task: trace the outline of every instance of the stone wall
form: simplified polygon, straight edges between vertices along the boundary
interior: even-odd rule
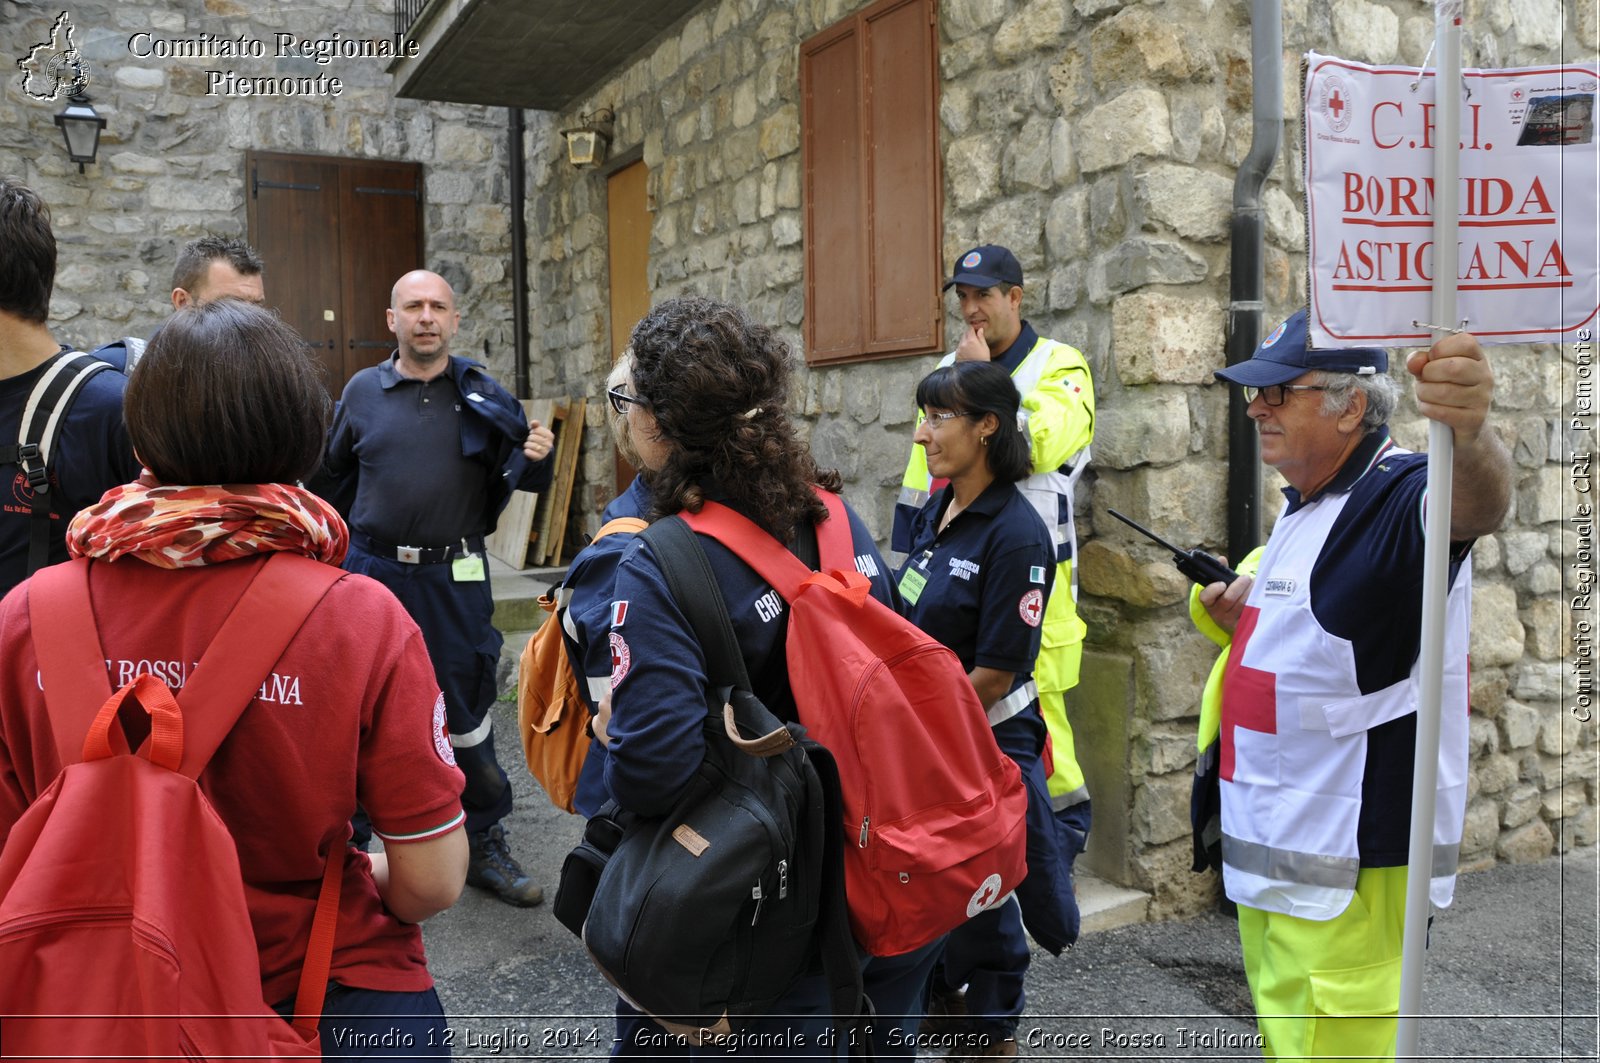
[[[1226,534],[1225,389],[1206,386],[1223,356],[1232,180],[1252,135],[1248,6],[1238,0],[946,0],[940,4],[945,263],[975,242],[1005,242],[1027,270],[1026,316],[1043,332],[1083,348],[1096,376],[1099,414],[1094,464],[1080,489],[1082,609],[1090,627],[1082,684],[1070,702],[1096,806],[1088,861],[1103,874],[1154,892],[1158,913],[1191,912],[1211,902],[1214,877],[1190,875],[1187,813],[1198,692],[1216,651],[1191,628],[1182,603],[1188,587],[1164,558],[1101,514],[1109,506],[1146,516],[1176,541],[1219,547]],[[856,0],[710,0],[553,124],[531,146],[537,350],[560,353],[535,366],[535,393],[598,393],[608,363],[604,174],[570,169],[552,130],[584,110],[616,108],[616,153],[643,152],[654,202],[649,275],[655,298],[694,289],[747,304],[800,348],[803,314],[798,42],[864,5]],[[1467,865],[1532,858],[1596,839],[1595,728],[1566,711],[1571,618],[1559,595],[1576,536],[1562,521],[1573,509],[1562,412],[1573,388],[1575,352],[1552,347],[1497,347],[1499,426],[1516,454],[1516,500],[1506,529],[1477,546],[1472,720],[1473,780],[1463,857]],[[1301,53],[1310,49],[1368,62],[1421,62],[1433,35],[1431,4],[1416,0],[1290,0],[1284,6],[1284,141],[1266,193],[1268,329],[1304,298],[1305,243],[1298,129]],[[909,443],[912,388],[934,359],[908,358],[803,372],[795,405],[820,460],[843,471],[849,495],[882,541]],[[1595,0],[1468,0],[1465,66],[1510,66],[1595,57]],[[587,531],[609,493],[610,451],[599,415],[592,418],[581,489]],[[1420,448],[1427,431],[1408,398],[1395,423],[1402,442]],[[1268,517],[1281,502],[1268,469]]]
[[[64,6],[0,0],[5,75],[0,93],[0,172],[22,178],[51,205],[60,253],[50,324],[61,341],[89,347],[122,335],[145,335],[170,312],[171,275],[178,247],[205,232],[246,234],[245,150],[421,162],[424,166],[424,232],[427,265],[452,280],[463,319],[457,350],[480,359],[487,339],[496,373],[510,384],[513,356],[506,124],[504,109],[396,100],[382,59],[336,57],[324,65],[294,53],[278,58],[275,34],[292,33],[296,39],[387,39],[393,32],[392,2],[352,0],[264,6],[226,0],[176,0],[139,4],[88,0],[70,5],[76,44],[92,66],[89,96],[107,123],[96,162],[82,176],[68,159],[52,117],[66,102],[38,102],[23,93],[15,64],[30,45],[50,39],[51,24]],[[239,77],[338,77],[340,95],[284,97],[226,95],[206,77],[215,68]],[[194,41],[202,35],[262,43],[265,56],[195,58],[133,54],[158,50],[137,33],[162,41]],[[274,264],[268,261],[265,282],[270,303]],[[395,263],[395,277],[415,264]]]

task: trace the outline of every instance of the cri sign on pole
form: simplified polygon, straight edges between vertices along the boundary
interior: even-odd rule
[[[1483,343],[1559,341],[1592,326],[1600,306],[1600,233],[1597,222],[1596,68],[1580,66],[1464,71],[1457,204],[1460,240],[1454,254],[1442,257],[1432,243],[1433,151],[1439,140],[1433,71],[1375,66],[1308,54],[1304,116],[1312,346],[1428,345],[1436,336],[1413,322],[1428,322],[1436,263],[1453,259],[1458,281],[1459,314]]]

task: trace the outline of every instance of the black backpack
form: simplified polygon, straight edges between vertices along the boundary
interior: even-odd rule
[[[609,803],[589,822],[583,842],[565,860],[554,906],[556,917],[581,937],[601,974],[635,1007],[693,1044],[715,1044],[766,1013],[810,966],[820,947],[840,1030],[848,1029],[869,1012],[845,908],[836,769],[828,752],[806,737],[799,724],[781,722],[753,695],[723,598],[696,535],[678,518],[667,518],[640,533],[650,541],[674,597],[689,618],[706,652],[712,687],[704,726],[707,754],[677,807],[661,818],[634,817]]]

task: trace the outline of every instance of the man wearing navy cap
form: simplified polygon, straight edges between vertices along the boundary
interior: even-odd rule
[[[1243,953],[1267,1058],[1392,1056],[1395,1049],[1415,741],[1428,457],[1396,447],[1386,424],[1399,395],[1382,348],[1309,349],[1306,311],[1302,309],[1270,334],[1250,359],[1216,372],[1217,378],[1245,388],[1265,462],[1284,475],[1287,504],[1263,549],[1256,574],[1196,589],[1192,612],[1226,653],[1220,684],[1208,685],[1206,713],[1221,709],[1218,755],[1224,888],[1238,908]],[[1510,455],[1488,422],[1494,382],[1491,366],[1474,336],[1455,333],[1406,359],[1420,412],[1452,429],[1454,448],[1443,692],[1431,897],[1439,908],[1450,904],[1467,794],[1467,665],[1473,540],[1499,528],[1510,501]]]
[[[1030,845],[1030,850],[1059,852],[1058,866],[1029,868],[1020,896],[1021,921],[1010,914],[1006,932],[996,935],[984,955],[961,956],[954,946],[946,953],[944,971],[950,987],[967,986],[964,1002],[935,984],[932,1013],[970,1012],[969,1020],[940,1020],[945,1027],[982,1033],[988,1056],[1015,1055],[1013,1032],[1023,1006],[1022,985],[1030,954],[1022,923],[1040,945],[1057,954],[1077,939],[1080,920],[1072,880],[1073,863],[1088,837],[1091,807],[1064,706],[1064,693],[1077,684],[1085,626],[1075,609],[1073,489],[1088,461],[1094,426],[1094,398],[1090,369],[1081,351],[1039,335],[1021,315],[1024,272],[1013,252],[999,245],[981,245],[960,255],[942,289],[955,290],[966,326],[956,347],[939,365],[961,360],[995,361],[1009,369],[1022,399],[1020,413],[1035,473],[1018,485],[1050,530],[1056,547],[1057,569],[1045,612],[1034,676],[1048,735],[1049,791],[1054,814],[1055,844]],[[935,488],[922,447],[913,444],[896,510],[891,546],[902,554],[910,550],[912,521]]]

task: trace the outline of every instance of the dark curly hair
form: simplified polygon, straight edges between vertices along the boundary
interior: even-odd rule
[[[652,477],[655,516],[669,515],[683,509],[698,513],[709,492],[720,492],[774,536],[787,542],[802,521],[814,523],[824,519],[826,511],[811,489],[812,483],[837,492],[841,482],[837,472],[819,470],[807,446],[798,439],[786,409],[792,351],[772,329],[753,320],[742,308],[697,295],[669,299],[653,307],[631,332],[635,394],[647,402],[663,438],[673,446],[661,469]]]

